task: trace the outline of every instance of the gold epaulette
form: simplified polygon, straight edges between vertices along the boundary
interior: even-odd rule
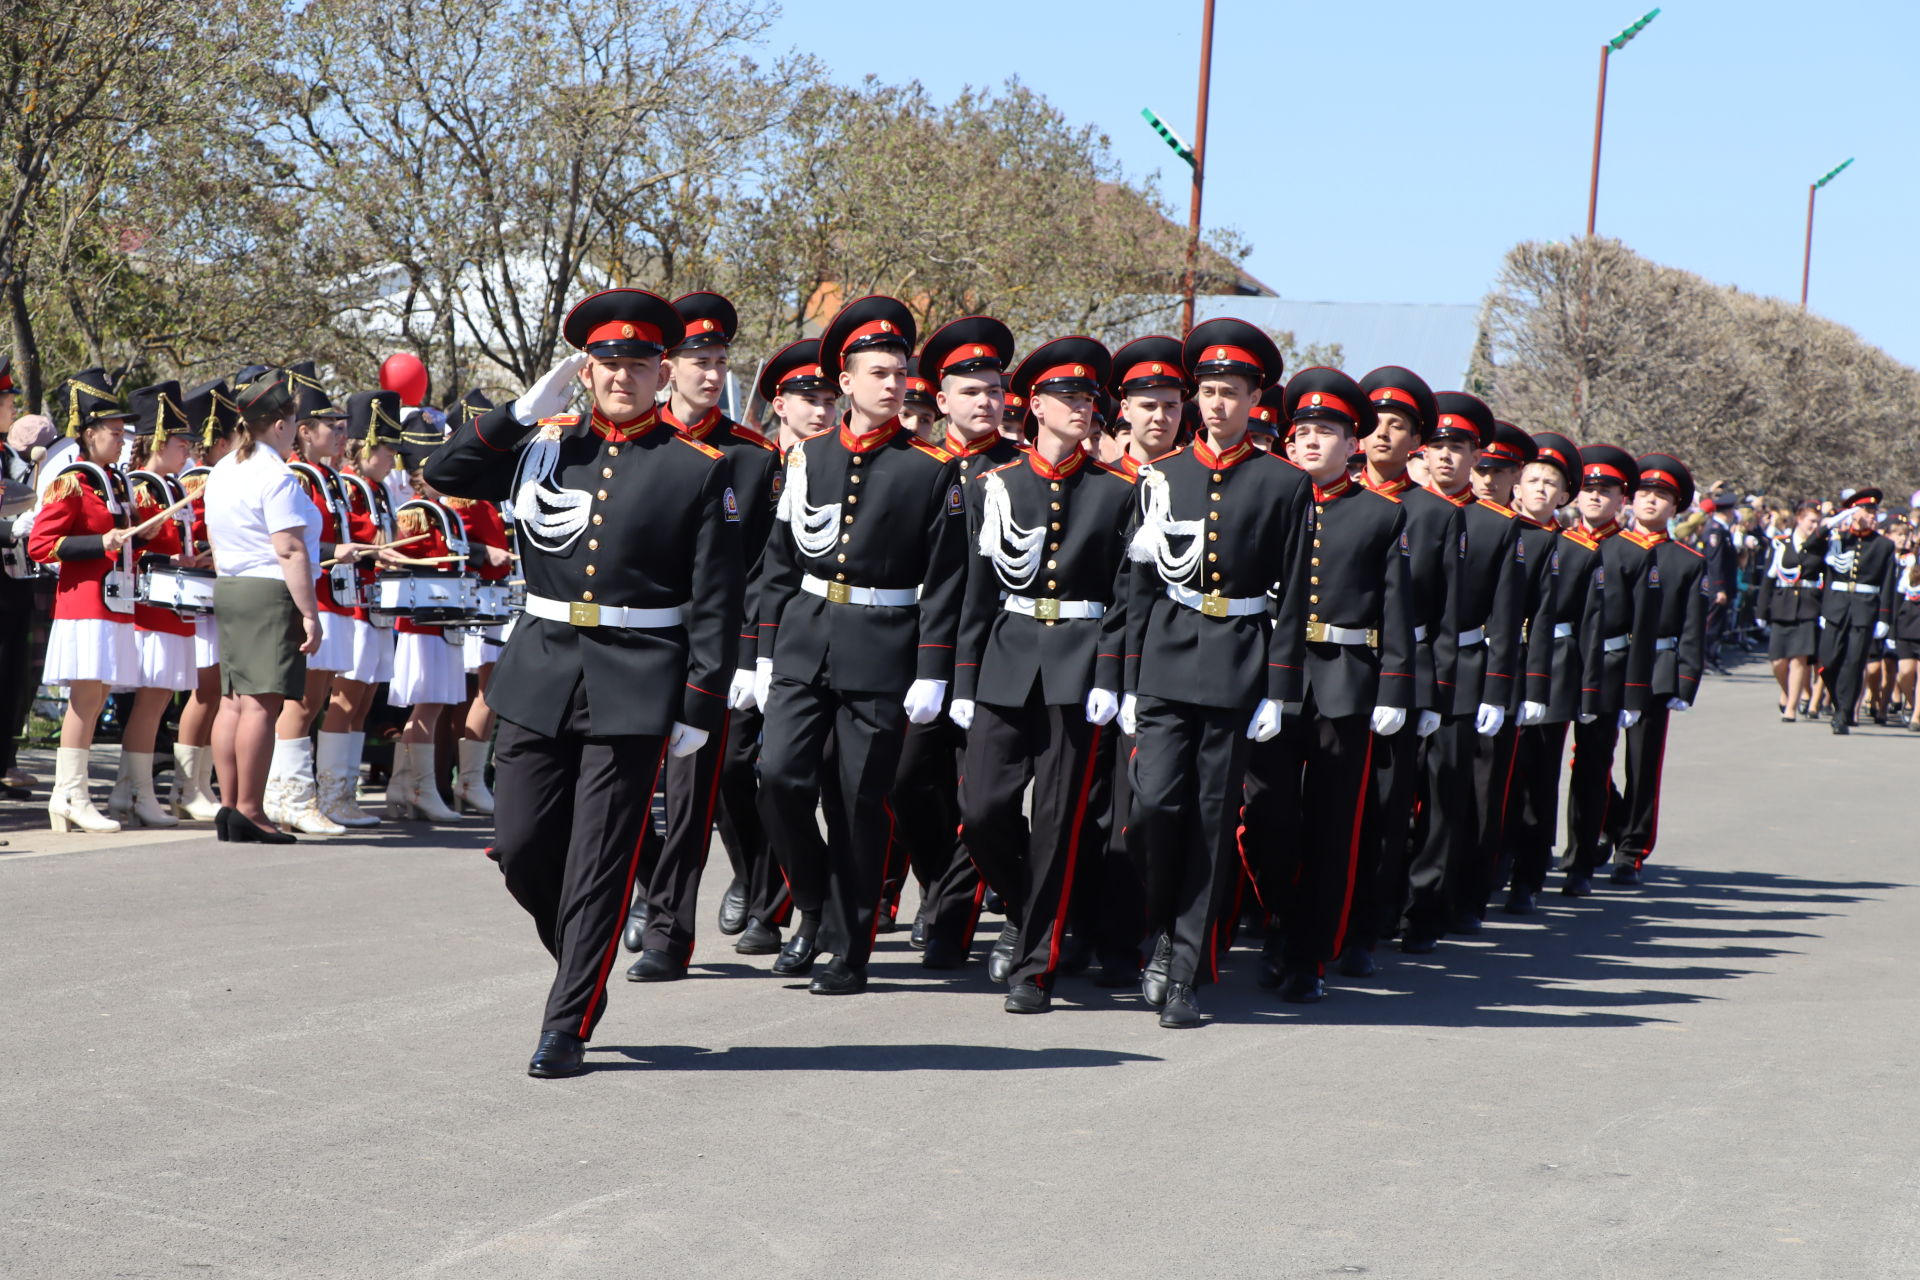
[[[1579,529],[1567,529],[1562,531],[1562,536],[1585,548],[1590,550],[1599,548],[1599,542],[1583,530]]]
[[[82,482],[78,473],[67,473],[58,477],[50,484],[45,492],[43,501],[49,503],[67,501],[82,489]]]
[[[955,456],[944,449],[912,436],[909,440],[910,445],[926,453],[942,463],[952,461]]]
[[[710,459],[717,460],[724,459],[724,452],[704,443],[676,433],[675,439],[697,450]]]
[[[552,425],[564,427],[574,425],[581,421],[581,415],[575,414],[566,414],[541,419],[534,425],[541,427]]]
[[[398,532],[409,537],[428,532],[429,522],[426,512],[417,508],[400,511],[396,519]]]
[[[195,498],[201,497],[204,492],[208,476],[201,474],[181,478],[180,482],[185,493]]]
[[[442,505],[457,511],[463,511],[471,508],[476,505],[477,500],[469,498],[449,496],[443,496],[439,500]]]

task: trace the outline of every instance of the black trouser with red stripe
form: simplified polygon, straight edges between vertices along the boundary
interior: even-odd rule
[[[936,907],[944,910],[950,930],[966,902],[976,897],[980,882],[960,842],[959,764],[966,749],[966,735],[944,715],[924,725],[909,725],[901,749],[890,802],[895,816],[895,849],[891,855],[888,890],[890,905],[896,908],[905,877],[909,870],[920,886],[925,911],[931,920]],[[936,899],[936,886],[944,886]]]
[[[1139,967],[1145,926],[1140,875],[1125,847],[1125,828],[1132,797],[1129,772],[1134,743],[1114,722],[1099,736],[1095,748],[1094,777],[1072,892],[1071,915],[1073,932],[1084,943],[1091,943],[1102,966]]]
[[[1409,863],[1405,932],[1412,938],[1437,938],[1446,932],[1461,878],[1471,874],[1478,855],[1478,807],[1473,778],[1477,736],[1474,714],[1444,716],[1439,727],[1424,740],[1413,853]]]
[[[1513,779],[1506,808],[1507,843],[1513,859],[1511,886],[1537,895],[1544,887],[1558,828],[1560,774],[1568,727],[1564,722],[1524,726],[1518,732]]]
[[[652,794],[665,752],[664,735],[592,736],[582,687],[577,684],[561,734],[549,738],[501,718],[495,744],[496,854],[508,890],[532,916],[541,941],[559,962],[541,1029],[589,1038],[606,1007],[605,984],[616,954],[638,868]]]
[[[1289,900],[1302,859],[1300,845],[1304,832],[1302,778],[1312,740],[1309,721],[1303,714],[1284,715],[1280,733],[1263,743],[1249,743],[1243,803],[1237,835],[1240,860],[1264,912],[1278,919]]]
[[[714,823],[730,863],[734,880],[745,886],[749,916],[774,925],[784,925],[793,907],[784,876],[772,852],[758,804],[758,764],[763,718],[758,710],[743,710],[730,714],[728,739],[720,768],[719,794]]]
[[[1617,847],[1616,863],[1630,861],[1636,866],[1643,864],[1654,850],[1657,836],[1658,814],[1665,748],[1672,713],[1661,699],[1658,704],[1644,711],[1639,721],[1626,731],[1624,810]]]
[[[872,948],[892,832],[888,803],[906,724],[900,693],[847,692],[775,675],[765,716],[761,758],[761,809],[800,916],[799,931],[857,971],[865,971]],[[816,813],[824,788],[833,786],[828,769],[837,770],[839,795],[845,807],[846,838],[822,839]],[[831,766],[826,755],[830,739],[834,749]]]
[[[697,893],[710,845],[725,758],[730,745],[731,715],[700,750],[688,756],[669,757],[665,766],[665,838],[654,838],[649,825],[636,903],[645,903],[648,914],[642,945],[644,949],[666,951],[683,963],[690,960],[695,946]]]
[[[1611,828],[1617,826],[1620,816],[1611,812],[1613,804],[1612,770],[1619,734],[1617,711],[1600,712],[1591,723],[1576,723],[1573,728],[1573,751],[1570,764],[1567,802],[1569,840],[1573,853],[1570,875],[1591,876],[1601,860],[1601,846]]]
[[[1476,803],[1477,837],[1471,855],[1454,881],[1456,909],[1484,918],[1488,899],[1510,853],[1507,844],[1506,809],[1514,777],[1518,728],[1510,716],[1499,731],[1491,735],[1472,734],[1472,778]]]
[[[1419,712],[1410,712],[1408,722],[1397,734],[1374,740],[1370,801],[1363,820],[1361,864],[1349,940],[1364,948],[1399,932],[1409,897],[1410,863],[1413,851],[1414,807],[1419,788],[1422,741],[1415,731]]]
[[[1239,872],[1235,843],[1250,745],[1246,732],[1254,707],[1218,708],[1141,696],[1138,700],[1136,749],[1132,757],[1133,804],[1127,828],[1127,844],[1140,870],[1145,898],[1147,934],[1167,933],[1171,941],[1170,981],[1200,986],[1217,978],[1215,927]]]
[[[1082,704],[1051,706],[1040,702],[1038,690],[1024,707],[1002,707],[979,703],[969,732],[960,797],[967,848],[985,880],[1005,897],[1009,920],[1020,928],[1008,984],[1030,983],[1051,991],[1064,939],[1069,904],[1083,837],[1093,831],[1088,812],[1098,758],[1099,728],[1087,722]],[[1027,783],[1033,783],[1031,825],[1022,812]]]
[[[1353,912],[1355,883],[1360,873],[1364,818],[1370,792],[1373,739],[1367,715],[1332,718],[1305,714],[1291,718],[1278,737],[1256,747],[1249,771],[1246,834],[1248,860],[1263,904],[1274,917],[1283,936],[1282,963],[1287,970],[1320,972],[1345,944]],[[1256,816],[1255,790],[1284,795],[1261,816]]]

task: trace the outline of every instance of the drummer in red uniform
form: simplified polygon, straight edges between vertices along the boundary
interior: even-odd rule
[[[458,823],[459,815],[447,806],[441,795],[434,745],[439,723],[447,708],[465,700],[464,638],[447,636],[445,626],[416,622],[403,615],[396,620],[394,672],[388,694],[389,706],[411,708],[395,750],[394,765],[387,789],[387,817],[399,819],[415,818],[436,823]],[[405,559],[418,567],[449,576],[461,574],[472,545],[460,518],[416,468],[410,473],[417,497],[401,506],[395,516],[400,542],[419,537],[404,548]]]
[[[212,786],[213,760],[211,745],[214,720],[221,698],[218,634],[215,616],[209,611],[193,619],[193,662],[197,679],[192,696],[182,709],[176,729],[173,812],[179,817],[199,821],[216,821],[220,805]],[[194,551],[210,556],[203,493],[209,469],[228,449],[239,414],[224,379],[217,379],[192,388],[183,397],[183,413],[195,429],[199,462],[177,473],[183,493],[191,498],[191,537]]]

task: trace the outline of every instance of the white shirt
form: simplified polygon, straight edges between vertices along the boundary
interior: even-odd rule
[[[213,467],[204,490],[207,529],[218,576],[236,577],[281,578],[283,574],[270,534],[299,528],[316,578],[319,572],[319,537],[322,527],[321,514],[279,454],[269,446],[257,443],[248,459],[244,461],[231,452]]]

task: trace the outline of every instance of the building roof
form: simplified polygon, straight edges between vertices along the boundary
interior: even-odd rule
[[[1231,315],[1273,332],[1290,331],[1299,347],[1339,342],[1345,371],[1357,378],[1382,365],[1400,365],[1413,370],[1438,390],[1463,387],[1479,332],[1478,304],[1355,303],[1302,301],[1273,297],[1205,295],[1196,298],[1195,322]]]

